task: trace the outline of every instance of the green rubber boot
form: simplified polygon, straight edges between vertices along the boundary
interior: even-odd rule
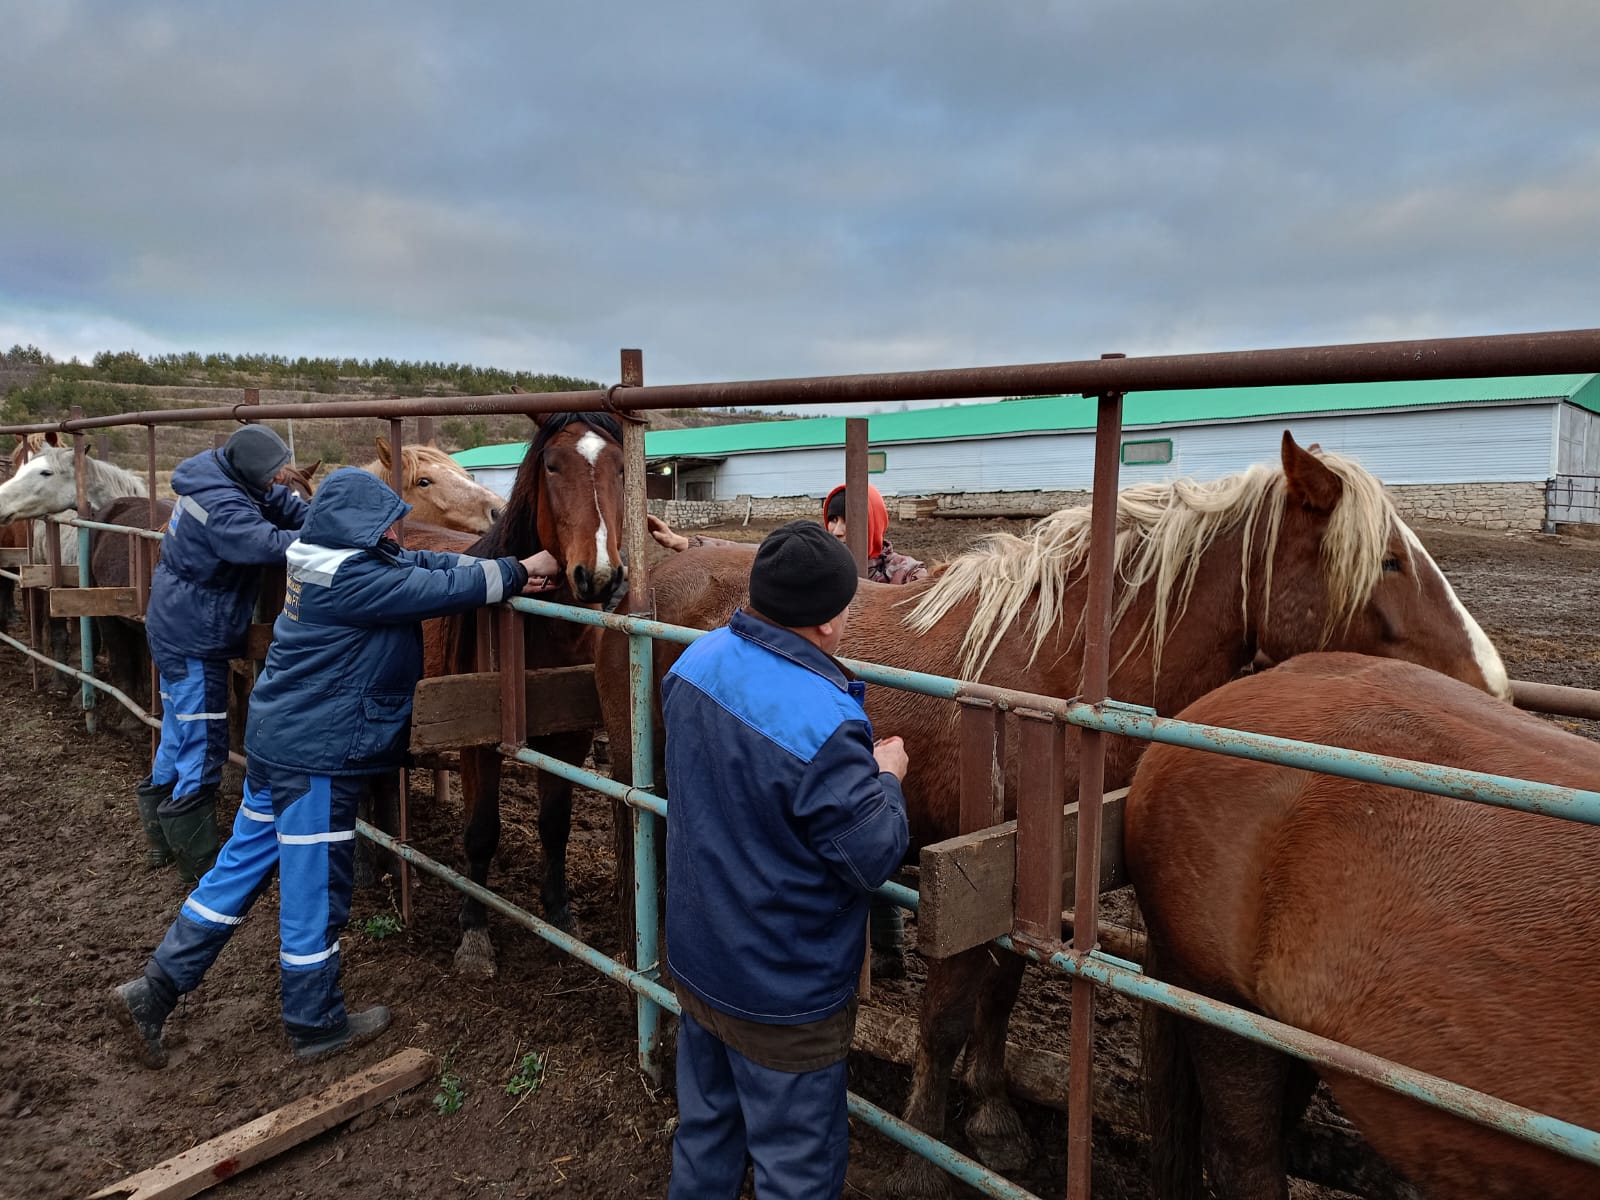
[[[154,784],[149,776],[136,786],[136,802],[140,820],[146,839],[146,865],[149,870],[166,866],[174,860],[173,851],[167,840],[157,813],[160,804],[170,801],[172,797],[172,785],[160,786]]]
[[[216,796],[213,790],[196,806],[176,815],[160,814],[159,820],[163,834],[177,861],[180,876],[185,887],[192,889],[215,862],[220,848],[220,841],[216,819]]]

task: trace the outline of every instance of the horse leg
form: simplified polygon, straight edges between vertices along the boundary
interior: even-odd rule
[[[1290,1060],[1278,1053],[1203,1024],[1189,1023],[1182,1031],[1194,1069],[1202,1106],[1201,1141],[1204,1163],[1214,1192],[1224,1200],[1289,1200],[1285,1144],[1285,1108],[1290,1081]]]
[[[53,657],[59,662],[73,665],[70,661],[70,633],[67,618],[47,618]],[[52,670],[55,690],[67,695],[72,693],[77,684],[73,678],[61,672]]]
[[[541,898],[545,919],[562,930],[577,936],[579,927],[571,910],[567,876],[567,851],[571,828],[573,784],[569,781],[541,771],[537,777],[540,801],[539,830],[545,861]],[[536,749],[568,762],[582,763],[593,738],[590,731],[581,731],[537,739],[533,744]]]
[[[907,1123],[937,1139],[943,1133],[949,1081],[956,1059],[972,1032],[977,995],[994,963],[991,948],[981,945],[948,958],[929,960],[919,1018],[919,1039],[910,1095],[904,1117]],[[950,1195],[948,1174],[919,1156],[907,1153],[901,1168],[889,1184],[889,1194],[899,1200],[939,1200]]]
[[[979,991],[973,1033],[967,1048],[967,1083],[978,1101],[965,1129],[979,1159],[989,1167],[1002,1172],[1023,1169],[1033,1158],[1033,1145],[1008,1095],[1004,1062],[1007,1029],[1024,974],[1025,962],[1020,956],[999,952]]]
[[[15,612],[14,597],[14,583],[8,578],[0,577],[0,631],[10,627]]]
[[[385,833],[398,837],[399,777],[397,773],[385,772],[370,777],[368,790],[360,799],[358,809],[359,814]],[[375,886],[380,876],[379,862],[388,862],[392,870],[398,868],[386,851],[379,851],[372,842],[363,837],[356,840],[353,872],[355,886],[364,888]]]
[[[468,748],[461,751],[461,790],[467,817],[464,839],[469,878],[478,885],[487,886],[489,864],[498,846],[501,828],[499,805],[501,762],[498,753]],[[472,977],[489,978],[495,974],[494,950],[487,929],[487,911],[482,903],[466,895],[463,899],[459,920],[463,934],[454,959],[456,972]]]

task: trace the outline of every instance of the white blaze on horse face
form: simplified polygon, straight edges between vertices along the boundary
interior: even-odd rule
[[[598,459],[607,444],[605,439],[591,429],[584,433],[576,444],[577,451],[590,464],[592,480],[595,486],[595,499],[598,521],[596,537],[595,584],[597,588],[604,587],[610,579],[614,566],[610,559],[607,547],[608,527],[600,504],[597,469]]]
[[[1458,598],[1448,579],[1439,568],[1413,531],[1402,521],[1396,518],[1396,522],[1410,550],[1414,566],[1420,575],[1423,569],[1430,569],[1440,582],[1453,608],[1465,628],[1477,663],[1490,693],[1508,702],[1511,698],[1509,679],[1501,657],[1492,642]]]

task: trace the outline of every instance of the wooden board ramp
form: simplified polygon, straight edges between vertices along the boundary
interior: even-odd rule
[[[338,1082],[315,1095],[295,1101],[92,1194],[87,1200],[183,1200],[300,1144],[433,1077],[437,1069],[437,1058],[426,1051],[410,1048]]]
[[[500,672],[491,671],[442,676],[420,681],[415,692],[410,749],[414,754],[501,743]],[[528,737],[600,728],[603,724],[592,664],[526,671],[526,720]]]
[[[918,950],[929,958],[945,958],[1011,932],[1014,926],[1014,899],[1016,872],[1016,821],[1011,821],[923,847],[919,861],[920,897],[917,926]],[[1127,882],[1122,853],[1122,826],[1127,788],[1106,794],[1102,810],[1100,892],[1113,890]],[[1063,807],[1063,904],[1070,907],[1075,895],[1078,804]]]

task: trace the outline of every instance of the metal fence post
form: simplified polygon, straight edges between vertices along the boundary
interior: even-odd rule
[[[624,479],[624,538],[629,570],[628,612],[639,615],[652,608],[648,587],[648,548],[651,544],[646,523],[645,424],[623,420]],[[633,832],[635,967],[653,978],[659,975],[659,924],[657,854],[660,820],[654,813],[629,805]],[[652,708],[653,644],[648,635],[629,635],[629,671],[632,708],[632,785],[646,791],[653,789],[655,743]],[[661,1007],[642,993],[636,999],[638,1064],[642,1073],[657,1087],[663,1082],[660,1060]],[[620,382],[623,387],[643,386],[642,350],[623,349],[620,356]]]
[[[1080,695],[1084,702],[1097,706],[1106,700],[1108,692],[1122,409],[1122,393],[1109,391],[1098,398],[1088,583]],[[1104,792],[1105,734],[1086,728],[1080,730],[1077,870],[1073,933],[1073,953],[1086,956],[1097,944],[1102,796]],[[1075,977],[1072,984],[1069,1063],[1068,1200],[1090,1200],[1092,1163],[1093,1059],[1095,987],[1087,978]]]
[[[87,469],[88,445],[86,435],[80,431],[73,434],[73,448],[77,514],[80,519],[91,519],[93,515],[89,505],[87,489]],[[86,675],[94,676],[95,659],[92,617],[80,617],[80,648],[81,668]],[[90,529],[79,527],[76,531],[78,543],[78,587],[85,588],[91,587],[91,568]],[[86,680],[80,687],[80,703],[85,715],[85,726],[88,733],[94,734],[97,729],[95,706],[95,688]],[[83,412],[80,405],[71,407],[71,419],[82,419]]]
[[[868,461],[868,421],[864,418],[846,418],[845,429],[846,542],[856,561],[858,575],[865,577],[868,571],[869,545],[869,503],[867,491]]]

